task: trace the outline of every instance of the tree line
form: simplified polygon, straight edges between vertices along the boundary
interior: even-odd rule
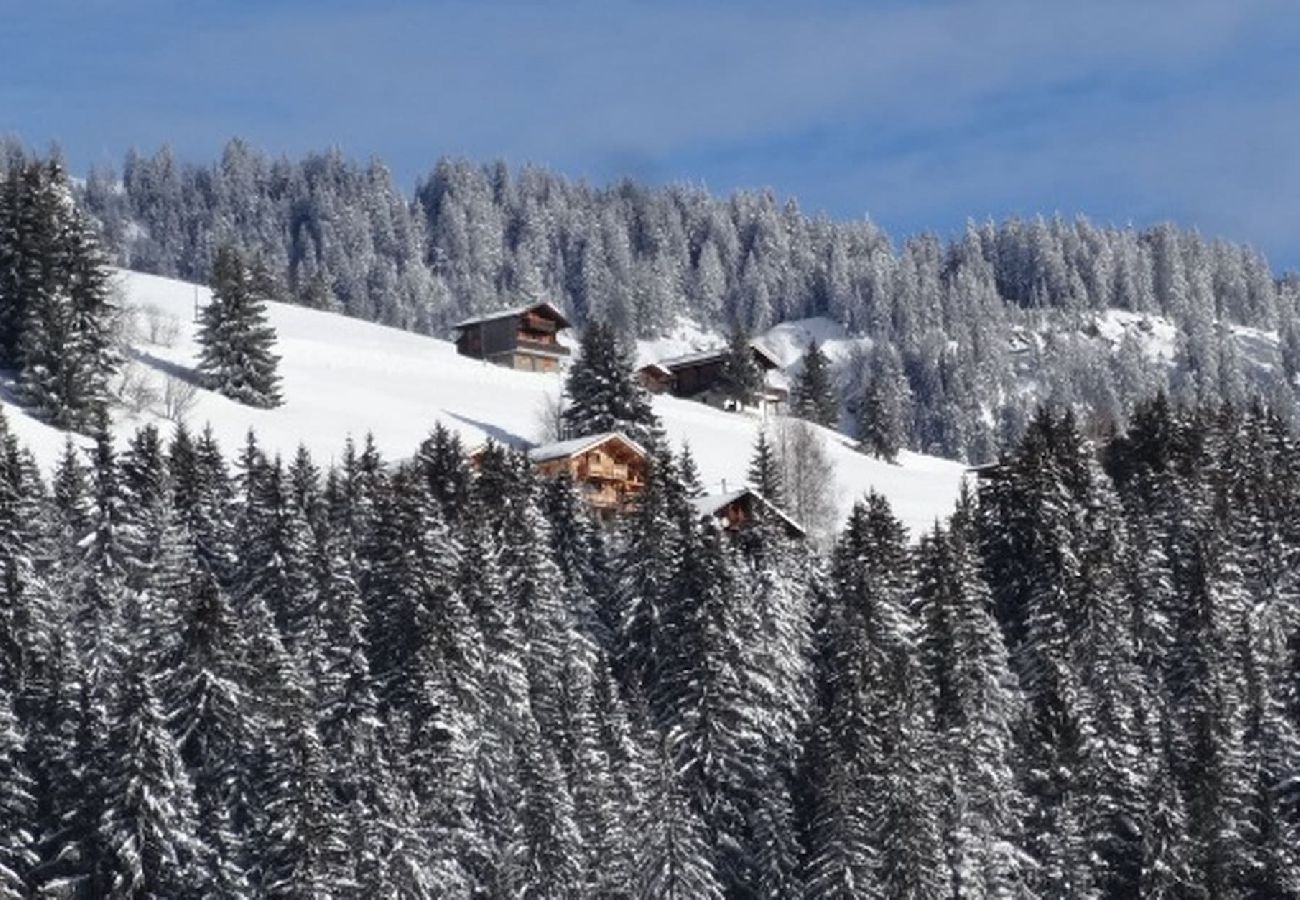
[[[410,459],[385,462],[371,443],[347,444],[337,466],[323,471],[304,450],[288,461],[265,454],[252,434],[231,466],[210,433],[138,431],[121,449],[102,433],[87,451],[69,445],[48,479],[6,429],[0,445],[0,896],[543,897],[1290,897],[1300,892],[1300,601],[1300,448],[1276,415],[1264,408],[1176,407],[1161,397],[1144,404],[1125,433],[1093,446],[1069,413],[1043,412],[947,519],[913,542],[878,495],[857,502],[829,552],[815,553],[763,518],[735,533],[695,514],[693,464],[652,436],[647,486],[632,512],[611,526],[596,524],[571,482],[538,478],[521,455],[490,444],[471,468],[455,435],[438,426]],[[760,445],[752,477],[778,478]]]

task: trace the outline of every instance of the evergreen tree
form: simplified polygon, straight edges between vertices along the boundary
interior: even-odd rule
[[[109,856],[105,861],[111,893],[116,896],[167,896],[205,890],[206,878],[200,859],[204,849],[197,839],[197,815],[191,794],[191,786],[149,680],[137,662],[120,686],[122,693],[115,710],[107,760],[106,806],[100,825],[102,839]]]
[[[719,382],[725,396],[740,406],[753,406],[759,399],[764,387],[764,378],[763,371],[758,364],[748,335],[739,328],[733,328],[730,336]]]
[[[897,354],[890,348],[882,348],[873,353],[870,377],[860,402],[858,418],[860,443],[858,450],[893,463],[905,442],[903,407],[905,386],[897,360]]]
[[[20,900],[28,895],[28,873],[38,860],[34,828],[37,806],[34,791],[36,786],[28,771],[25,759],[25,742],[21,727],[14,715],[7,690],[0,686],[0,767],[6,774],[0,787],[0,898],[7,900]]]
[[[803,358],[803,367],[795,382],[791,395],[792,410],[797,416],[827,427],[834,428],[838,425],[840,412],[838,399],[830,372],[830,361],[815,338],[809,344]]]
[[[817,649],[819,660],[818,711],[808,769],[813,781],[813,808],[808,839],[808,880],[810,896],[929,896],[939,892],[942,851],[939,826],[940,803],[926,679],[918,658],[915,628],[905,606],[911,583],[904,531],[880,496],[872,495],[856,505],[833,556],[832,592],[818,620]]]
[[[179,752],[192,781],[196,808],[196,835],[212,853],[210,876],[213,886],[226,893],[247,890],[246,875],[252,863],[248,838],[259,798],[252,777],[251,760],[265,723],[254,715],[247,667],[248,643],[240,623],[212,575],[200,564],[191,570],[188,593],[180,621],[180,639],[161,673],[161,690],[172,732],[177,736]]]
[[[687,801],[686,793],[678,783],[678,770],[673,756],[664,750],[656,764],[647,809],[648,817],[641,827],[642,843],[639,853],[635,895],[673,900],[712,900],[725,896],[716,877],[704,828]]]
[[[18,369],[18,384],[23,400],[58,428],[90,431],[106,410],[109,398],[108,384],[119,363],[113,345],[114,308],[110,297],[108,268],[90,224],[73,201],[66,177],[56,160],[46,163],[32,162],[9,171],[0,198],[0,263],[6,270],[0,281],[0,364]]]
[[[992,598],[980,572],[976,549],[958,524],[950,534],[938,528],[921,542],[918,552],[917,604],[923,629],[922,658],[934,690],[935,724],[943,760],[945,881],[954,896],[1013,896],[1026,890],[1025,864],[1015,849],[1022,839],[1019,826],[1025,803],[1015,779],[1015,724],[1019,716],[1019,692],[992,608]]]
[[[756,438],[747,477],[750,484],[765,498],[777,506],[783,506],[785,501],[783,479],[779,461],[765,429],[760,429]]]
[[[579,355],[570,368],[566,378],[565,391],[568,404],[562,413],[566,437],[581,437],[612,431],[621,431],[644,445],[657,439],[661,427],[653,411],[649,395],[636,379],[630,352],[610,327],[600,322],[592,322],[584,331]]]
[[[217,252],[212,271],[213,299],[203,308],[197,339],[202,347],[199,366],[214,389],[236,401],[251,406],[267,408],[280,405],[281,399],[277,369],[279,358],[272,352],[277,336],[266,320],[266,302],[273,293],[269,274],[261,262],[249,264],[237,250],[231,247],[223,247]]]

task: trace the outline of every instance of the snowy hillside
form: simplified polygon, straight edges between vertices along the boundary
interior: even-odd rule
[[[489,437],[517,444],[540,439],[543,406],[560,392],[560,376],[518,372],[458,356],[452,343],[296,306],[273,303],[269,316],[278,333],[285,404],[274,410],[255,410],[202,390],[184,420],[194,429],[210,423],[222,445],[233,454],[251,427],[268,450],[291,454],[301,441],[322,464],[336,459],[347,435],[360,439],[370,432],[387,458],[409,455],[438,419],[460,433],[469,447]],[[906,525],[915,532],[950,512],[965,468],[959,463],[904,452],[898,465],[891,465],[854,453],[846,437],[826,431],[835,468],[842,516],[854,500],[872,487],[886,496]],[[207,302],[208,289],[160,277],[124,272],[119,275],[124,304],[140,309],[139,335],[131,346],[137,374],[161,396],[168,377],[192,378],[197,353],[193,340],[195,303]],[[674,443],[689,442],[710,491],[741,483],[760,422],[754,417],[721,411],[691,401],[659,396],[654,403]],[[44,462],[53,459],[63,445],[64,435],[8,405],[5,409],[16,432]],[[121,436],[150,420],[169,430],[159,400],[137,415],[116,409],[114,429]],[[147,310],[155,320],[176,325],[175,339],[150,342]],[[650,355],[663,348],[645,348]]]

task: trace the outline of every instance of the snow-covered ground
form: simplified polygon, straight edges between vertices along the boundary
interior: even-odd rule
[[[560,392],[561,376],[519,372],[458,356],[452,343],[293,305],[271,304],[270,319],[278,334],[285,403],[275,410],[253,410],[201,389],[185,419],[196,430],[209,423],[224,447],[233,455],[251,427],[267,450],[290,455],[302,442],[322,465],[337,459],[346,435],[361,439],[369,432],[388,459],[409,455],[438,420],[461,434],[468,448],[490,437],[514,443],[535,442],[542,436],[542,408]],[[897,515],[915,533],[951,511],[965,468],[959,463],[905,452],[895,466],[856,453],[845,436],[824,431],[836,471],[836,494],[842,516],[870,488],[887,496]],[[708,488],[715,492],[741,484],[761,421],[750,415],[724,412],[696,402],[657,396],[655,407],[674,443],[689,442]],[[168,376],[192,377],[197,354],[193,340],[195,304],[209,300],[206,287],[125,271],[118,276],[125,304],[143,309],[153,307],[179,327],[171,345],[149,342],[144,317],[132,353],[139,372],[161,394]],[[9,405],[5,410],[16,433],[47,464],[63,447],[64,435]],[[800,352],[791,330],[805,325],[832,343],[849,340],[823,319],[780,326],[771,342],[784,361],[795,362]],[[146,421],[171,429],[156,405],[138,415],[116,410],[114,432],[123,438]],[[708,336],[684,331],[676,340],[639,348],[640,358],[652,359]]]

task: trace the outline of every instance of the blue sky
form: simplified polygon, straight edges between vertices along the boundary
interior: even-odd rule
[[[443,153],[537,163],[598,182],[628,175],[655,182],[690,181],[721,192],[740,187],[768,187],[839,219],[869,215],[897,237],[926,227],[950,234],[972,218],[1057,211],[1120,224],[1172,219],[1206,233],[1255,243],[1278,268],[1300,268],[1300,5],[1291,0],[1087,0],[933,0],[929,2],[528,2],[140,2],[136,0],[0,0],[0,129],[40,148],[57,140],[74,168],[119,161],[128,146],[150,151],[166,141],[185,159],[211,161],[227,138],[238,134],[266,151],[294,156],[336,144],[355,157],[382,157],[408,189]]]

